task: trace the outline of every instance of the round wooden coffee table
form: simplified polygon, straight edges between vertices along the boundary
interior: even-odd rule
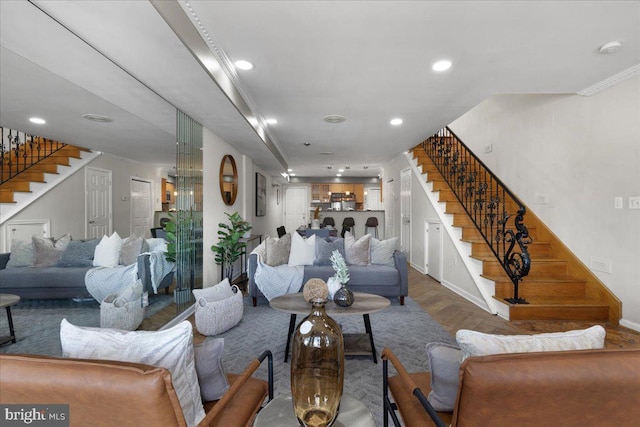
[[[377,356],[370,321],[369,314],[385,309],[391,305],[388,298],[368,293],[354,292],[354,304],[349,307],[339,307],[332,301],[328,301],[325,307],[327,315],[333,318],[348,315],[363,315],[366,334],[343,334],[345,346],[345,355],[353,356],[372,355],[373,361],[377,364]],[[287,363],[290,346],[290,342],[295,328],[297,314],[308,316],[311,310],[311,305],[303,299],[303,294],[299,292],[276,297],[270,301],[270,306],[275,309],[290,314],[290,318],[284,362]]]
[[[16,339],[14,329],[14,327],[11,314],[10,307],[16,304],[20,301],[20,297],[16,295],[10,294],[0,294],[0,308],[6,308],[7,315],[10,335],[6,337],[0,337],[0,345],[4,344],[10,341],[13,343],[16,343]]]

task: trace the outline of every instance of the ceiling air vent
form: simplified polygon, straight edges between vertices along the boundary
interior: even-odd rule
[[[82,117],[85,119],[96,122],[103,123],[108,123],[113,122],[113,119],[109,117],[103,115],[95,114],[84,114]]]
[[[321,152],[318,154],[323,155],[334,155],[334,152]]]
[[[345,121],[346,119],[344,116],[335,114],[336,115],[328,115],[323,118],[324,121],[328,123],[341,123]]]

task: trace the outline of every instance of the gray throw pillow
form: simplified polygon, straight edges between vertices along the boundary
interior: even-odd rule
[[[224,347],[224,338],[217,338],[209,337],[199,344],[194,344],[194,353],[195,367],[200,388],[201,396],[203,402],[207,402],[219,400],[229,387],[229,383],[221,363]]]
[[[120,250],[119,260],[119,264],[128,266],[133,264],[137,262],[137,257],[142,253],[144,240],[143,238],[135,236],[129,236],[122,242],[122,246]]]
[[[459,372],[462,356],[462,351],[455,346],[449,344],[439,343],[428,343],[426,347],[431,375],[431,391],[427,398],[428,402],[433,406],[436,411],[444,411],[449,412],[453,411],[457,397],[457,393],[459,385]]]
[[[7,263],[6,268],[30,267],[34,265],[35,258],[34,251],[34,247],[32,241],[13,240],[11,246],[11,251],[9,260]]]
[[[35,258],[34,267],[46,267],[55,266],[62,256],[72,238],[69,234],[66,234],[55,241],[53,238],[46,238],[36,235],[32,236],[32,240],[34,248]]]
[[[330,258],[334,250],[338,250],[342,257],[345,258],[344,244],[344,240],[340,238],[330,241],[320,238],[316,238],[315,251],[315,256],[314,265],[332,265]]]
[[[285,264],[288,264],[291,245],[291,235],[288,233],[278,239],[271,237],[267,237],[266,242],[266,256],[265,263],[270,266],[277,266]]]
[[[98,239],[85,240],[87,241],[79,240],[72,240],[67,247],[62,256],[56,265],[59,267],[90,267],[92,266],[95,249],[100,240]]]
[[[344,240],[345,247],[346,263],[350,265],[370,265],[370,255],[369,255],[371,235],[370,234],[366,234],[356,241],[354,237],[350,232],[346,232]]]
[[[381,241],[372,237],[370,245],[370,258],[371,264],[385,265],[393,267],[395,263],[393,256],[398,244],[398,237],[395,237]]]

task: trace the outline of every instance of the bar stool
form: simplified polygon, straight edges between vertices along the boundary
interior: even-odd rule
[[[350,231],[353,236],[355,237],[355,221],[353,217],[345,217],[343,221],[342,226],[341,237],[345,238],[344,237],[346,231]]]
[[[335,227],[335,221],[333,217],[325,217],[323,220],[323,225],[324,223],[325,227],[329,225]]]
[[[369,228],[375,228],[375,238],[378,238],[378,219],[375,217],[370,217],[366,220],[365,227],[365,234],[366,234]]]

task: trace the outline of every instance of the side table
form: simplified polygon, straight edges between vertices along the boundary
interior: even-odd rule
[[[292,397],[290,393],[286,393],[278,396],[268,403],[257,415],[254,422],[254,427],[300,427],[293,409]],[[343,394],[340,404],[340,409],[337,418],[332,427],[376,427],[375,421],[370,411],[362,402],[347,394]]]
[[[0,345],[4,344],[10,341],[13,343],[16,343],[16,339],[14,329],[14,327],[11,314],[10,307],[16,304],[20,301],[20,297],[16,295],[10,294],[0,294],[0,308],[6,308],[7,315],[10,335],[6,337],[0,337]]]

